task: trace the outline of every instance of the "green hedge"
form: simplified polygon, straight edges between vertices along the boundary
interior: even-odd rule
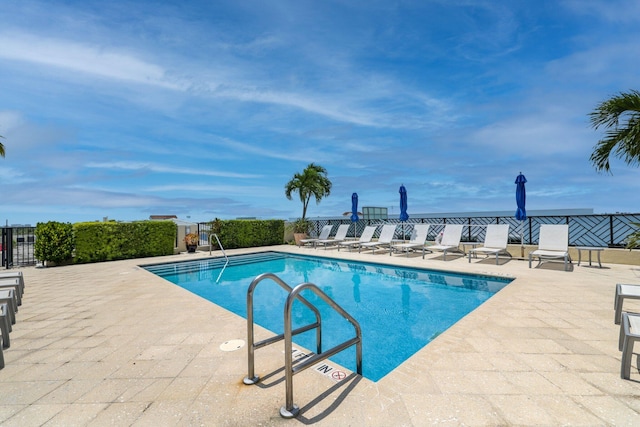
[[[284,237],[284,220],[217,220],[212,222],[212,231],[217,233],[222,245],[226,249],[244,248],[275,245],[279,245],[283,243]]]
[[[127,223],[106,222],[78,223],[74,224],[75,244],[75,263],[85,263],[116,260],[165,255],[171,255],[175,246],[176,226],[172,221],[139,221]]]
[[[71,262],[86,263],[166,255],[172,255],[175,246],[176,226],[172,221],[139,221],[127,223],[107,222],[76,223],[76,224],[52,222],[37,224],[36,231],[35,256],[42,261],[52,261],[58,264]],[[219,220],[211,221],[212,231],[216,233],[225,249],[245,248],[283,244],[284,236],[284,220]]]
[[[43,262],[53,262],[57,264],[61,264],[71,262],[73,256],[74,242],[74,238],[73,227],[71,223],[64,223],[52,221],[45,223],[37,223],[35,233],[36,237],[34,247],[34,254],[37,259]]]

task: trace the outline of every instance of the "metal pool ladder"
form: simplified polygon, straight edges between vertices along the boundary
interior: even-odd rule
[[[209,242],[210,254],[211,256],[212,248],[212,241],[211,237],[214,236],[224,256],[226,261],[217,278],[216,283],[218,283],[221,277],[229,262],[229,260],[217,234],[214,233],[209,235]]]
[[[272,273],[263,273],[255,278],[250,285],[247,292],[247,325],[248,375],[243,379],[244,384],[250,385],[258,383],[260,378],[255,375],[254,364],[254,355],[256,349],[284,340],[285,348],[285,371],[286,399],[285,406],[280,408],[280,415],[285,418],[292,418],[298,415],[299,407],[293,403],[293,375],[302,371],[354,345],[356,346],[356,369],[358,375],[362,375],[362,348],[361,329],[359,323],[332,299],[314,284],[310,283],[302,283],[292,288],[276,275]],[[270,279],[288,292],[288,296],[285,303],[284,318],[284,333],[254,343],[253,293],[257,285],[265,279]],[[321,316],[319,310],[299,293],[306,289],[312,291],[349,322],[356,329],[354,337],[324,352],[322,350],[321,333],[322,325]],[[293,366],[293,359],[292,336],[316,329],[316,354],[304,359]],[[299,301],[314,312],[316,320],[312,323],[292,330],[291,309],[295,300]]]

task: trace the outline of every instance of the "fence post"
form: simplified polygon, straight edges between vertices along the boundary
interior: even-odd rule
[[[612,246],[613,248],[614,243],[614,239],[613,220],[613,215],[609,215],[610,235],[610,246]]]
[[[6,269],[10,269],[13,265],[13,229],[7,226],[2,228],[2,237],[1,241],[2,245],[2,264]]]

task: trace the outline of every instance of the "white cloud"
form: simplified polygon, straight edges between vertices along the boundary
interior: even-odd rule
[[[274,193],[273,187],[264,186],[224,185],[197,184],[189,183],[187,184],[169,184],[146,187],[142,189],[144,191],[162,193],[177,191],[187,194],[188,193],[217,194],[223,193],[235,195],[241,194],[245,196],[250,194],[258,196]]]
[[[564,0],[559,3],[574,14],[581,15],[585,15],[596,18],[600,20],[602,19],[614,23],[640,23],[640,3],[633,0]]]
[[[101,46],[56,39],[39,37],[31,34],[11,32],[0,33],[0,58],[7,60],[18,61],[61,68],[69,71],[84,73],[106,78],[152,85],[181,90],[186,89],[184,84],[168,78],[166,70],[159,66],[142,60],[130,53],[116,50]]]
[[[0,129],[3,135],[11,131],[15,128],[21,126],[25,121],[22,114],[20,112],[14,111],[5,110],[0,112]]]
[[[0,183],[11,184],[18,184],[30,182],[35,182],[35,179],[24,173],[14,168],[10,167],[4,167],[0,165]],[[0,158],[0,162],[5,162],[8,160],[5,158]]]
[[[210,176],[232,178],[258,178],[262,175],[256,174],[252,174],[238,173],[214,170],[215,169],[208,170],[198,169],[187,167],[175,167],[143,162],[133,162],[118,161],[114,162],[88,162],[85,166],[89,168],[109,169],[139,171],[191,175]]]
[[[159,64],[142,59],[139,54],[95,43],[86,43],[39,36],[22,32],[8,32],[0,33],[0,58],[7,60],[58,68],[71,72],[117,81],[147,85],[214,98],[228,98],[235,101],[261,103],[287,107],[339,121],[363,126],[378,127],[416,128],[425,126],[427,116],[432,125],[439,124],[451,109],[444,101],[408,89],[388,77],[363,79],[358,76],[359,71],[341,67],[336,83],[344,85],[338,96],[334,93],[327,94],[301,89],[294,92],[280,87],[277,81],[264,81],[264,75],[254,73],[256,81],[248,80],[245,72],[232,66],[219,66],[212,81],[211,68],[204,69],[202,64],[187,58],[172,57],[173,64]],[[407,110],[399,114],[390,114],[386,110],[363,106],[377,99],[383,106],[393,104]],[[65,75],[67,79],[74,80],[73,75]],[[410,111],[417,107],[419,112]],[[155,52],[147,52],[152,57]]]

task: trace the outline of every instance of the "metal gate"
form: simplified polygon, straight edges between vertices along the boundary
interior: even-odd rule
[[[36,261],[34,253],[35,233],[35,227],[1,227],[2,230],[0,243],[1,259],[1,267],[6,269],[23,266],[35,265]]]

